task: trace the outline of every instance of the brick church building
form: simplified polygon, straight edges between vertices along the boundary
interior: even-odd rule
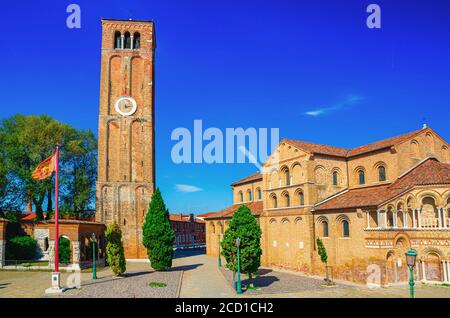
[[[283,139],[263,167],[263,174],[257,173],[232,184],[234,205],[205,218],[207,233],[207,254],[217,257],[218,245],[233,214],[241,204],[247,205],[258,220],[262,230],[262,265],[268,267],[283,268],[310,274],[324,274],[325,268],[317,254],[316,239],[321,238],[328,252],[328,264],[334,278],[364,283],[369,282],[380,285],[387,285],[407,282],[408,274],[404,253],[411,248],[418,251],[418,263],[415,269],[416,279],[437,283],[450,282],[450,145],[433,130],[425,125],[423,129],[353,149],[347,149],[288,139]]]

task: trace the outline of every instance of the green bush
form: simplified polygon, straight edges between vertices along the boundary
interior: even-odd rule
[[[168,209],[166,207],[163,199],[160,190],[156,189],[155,193],[153,194],[143,228],[143,244],[146,248],[147,252],[152,268],[157,271],[169,270],[172,265],[173,253],[173,244],[175,235],[170,222]]]
[[[33,259],[36,253],[37,241],[30,236],[18,236],[11,238],[7,241],[6,252],[6,258],[12,260],[29,260]]]
[[[107,261],[111,269],[115,275],[119,276],[126,272],[126,265],[122,240],[122,233],[120,228],[117,223],[113,223],[107,227],[105,236],[107,241],[106,250]]]
[[[64,237],[60,237],[59,242],[59,263],[64,264],[70,264],[71,250],[70,244],[70,240]]]

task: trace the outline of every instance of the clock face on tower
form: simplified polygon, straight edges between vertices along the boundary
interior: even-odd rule
[[[115,109],[120,115],[125,116],[130,116],[132,115],[136,112],[137,108],[137,104],[136,102],[132,97],[128,96],[125,96],[118,98],[115,104]]]

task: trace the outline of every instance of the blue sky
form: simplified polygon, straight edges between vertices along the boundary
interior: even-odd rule
[[[0,26],[3,38],[0,54],[2,75],[0,79],[2,102],[0,117],[7,117],[15,113],[34,114],[44,113],[80,128],[89,128],[96,132],[99,94],[101,18],[150,19],[155,21],[158,47],[156,53],[156,130],[157,184],[161,189],[171,212],[213,212],[232,203],[230,186],[232,182],[256,171],[256,167],[250,164],[173,164],[170,155],[174,143],[170,138],[172,130],[178,127],[192,128],[194,119],[202,119],[204,127],[232,128],[237,127],[280,128],[280,136],[350,148],[420,128],[424,121],[446,139],[450,140],[449,108],[450,104],[450,4],[448,0],[397,1],[263,0],[198,0],[86,1],[76,0],[2,2]],[[66,28],[66,8],[71,2],[81,5],[81,29],[75,30]],[[381,29],[368,29],[366,25],[366,6],[375,2],[381,6]]]

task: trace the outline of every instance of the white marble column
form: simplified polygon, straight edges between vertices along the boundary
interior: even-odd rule
[[[6,240],[0,240],[0,268],[1,268],[5,265],[5,261],[6,245]]]
[[[446,263],[447,268],[447,272],[448,282],[450,282],[450,260],[447,260]]]
[[[424,281],[428,280],[426,278],[426,268],[425,263],[422,259],[421,263],[422,267],[422,281],[426,282]]]
[[[121,35],[121,49],[124,49],[124,41],[125,43],[124,39],[124,35]]]
[[[407,212],[403,212],[403,227],[406,228],[408,227],[408,212],[406,211]]]
[[[418,227],[421,228],[422,228],[421,212],[421,209],[417,209],[418,215]]]
[[[381,228],[381,222],[380,224],[381,219],[380,216],[380,212],[381,211],[377,210],[377,228]]]
[[[383,215],[384,213],[384,227],[387,228],[388,226],[387,215],[387,211],[384,211]]]
[[[413,228],[416,228],[417,227],[416,214],[416,210],[414,209],[412,209],[413,224]]]
[[[133,44],[134,46],[134,37],[132,34],[130,38],[131,40],[131,42],[130,47],[132,51],[134,49]]]
[[[446,260],[442,260],[442,266],[443,270],[444,282],[448,282],[449,280],[448,274],[449,275],[447,266],[447,262]]]
[[[441,228],[442,228],[442,208],[439,207],[438,210],[438,227]]]

